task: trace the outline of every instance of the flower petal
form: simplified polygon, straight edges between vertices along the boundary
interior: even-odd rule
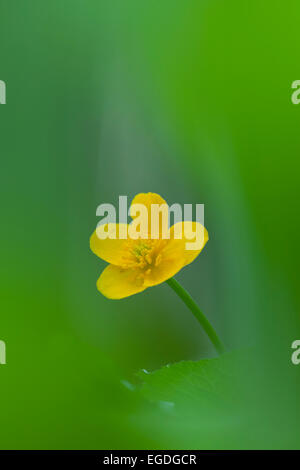
[[[170,244],[176,246],[181,246],[184,251],[184,259],[185,257],[184,265],[190,264],[200,253],[209,239],[208,233],[205,227],[199,223],[190,221],[185,221],[173,225],[170,229]],[[181,233],[182,235],[180,239],[176,239],[177,234]]]
[[[166,240],[160,243],[164,243],[164,247],[160,251],[158,256],[159,262],[156,266],[152,266],[148,273],[146,272],[145,276],[144,285],[150,287],[161,283],[174,276],[185,264],[185,252],[183,244],[173,243],[172,240]]]
[[[128,224],[111,224],[99,225],[92,235],[90,239],[90,247],[93,252],[102,259],[106,261],[115,265],[121,266],[125,264],[124,259],[125,254],[126,256],[126,251],[127,239],[120,239],[120,236],[128,236]],[[107,236],[107,238],[103,237]]]
[[[140,193],[136,195],[132,201],[131,205],[138,204],[142,204],[146,206],[148,210],[148,214],[151,213],[151,205],[154,204],[159,204],[159,205],[163,204],[167,204],[165,200],[159,195],[155,193],[147,192],[149,193]],[[131,214],[131,207],[130,208],[130,215],[132,218],[136,217]]]
[[[147,223],[145,235],[143,235],[144,231],[145,230],[141,230],[142,238],[152,238],[156,239],[160,238],[163,231],[168,232],[168,206],[165,200],[158,194],[149,192],[150,193],[140,193],[135,196],[131,204],[129,211],[130,216],[135,220],[137,216]],[[148,218],[144,219],[144,215],[137,210],[137,214],[134,213],[133,206],[136,205],[143,205],[147,210],[147,214]],[[153,205],[157,206],[152,209],[158,211],[156,216],[154,215],[151,219],[151,206]],[[163,213],[165,217],[163,220]],[[142,224],[144,229],[144,222],[143,224]],[[156,235],[153,236],[154,232]]]
[[[142,291],[146,288],[143,284],[143,280],[140,276],[140,270],[133,269],[129,270],[127,269],[123,269],[118,266],[112,265],[106,267],[99,278],[97,282],[97,287],[100,292],[106,297],[112,299],[119,299],[133,295]]]

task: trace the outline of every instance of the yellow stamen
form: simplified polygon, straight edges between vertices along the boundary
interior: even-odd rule
[[[156,258],[155,262],[155,266],[157,266],[161,263],[162,259],[162,257],[160,253]]]

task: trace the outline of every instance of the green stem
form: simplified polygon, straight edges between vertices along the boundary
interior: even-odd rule
[[[188,292],[178,283],[178,281],[173,278],[171,278],[165,282],[173,289],[186,305],[192,312],[205,331],[208,336],[215,347],[219,354],[225,353],[225,347],[212,326],[200,309]]]

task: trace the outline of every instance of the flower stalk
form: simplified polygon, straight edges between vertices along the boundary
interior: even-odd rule
[[[210,339],[218,353],[221,354],[225,352],[225,347],[212,326],[188,292],[185,290],[175,278],[171,278],[166,281],[168,285],[172,288],[194,315]]]

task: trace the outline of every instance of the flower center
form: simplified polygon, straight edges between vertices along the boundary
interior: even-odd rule
[[[135,257],[136,264],[141,268],[145,268],[147,267],[149,269],[153,262],[155,254],[155,247],[153,243],[152,244],[150,239],[149,241],[145,242],[146,241],[142,241],[136,244],[133,248],[132,253]]]
[[[144,279],[145,275],[148,276],[153,268],[158,266],[161,262],[162,256],[160,253],[161,249],[164,245],[164,241],[158,240],[144,239],[139,240],[130,240],[127,245],[124,251],[125,251],[123,258],[123,267],[129,269],[134,268],[139,268],[139,273],[138,277],[142,280]]]

